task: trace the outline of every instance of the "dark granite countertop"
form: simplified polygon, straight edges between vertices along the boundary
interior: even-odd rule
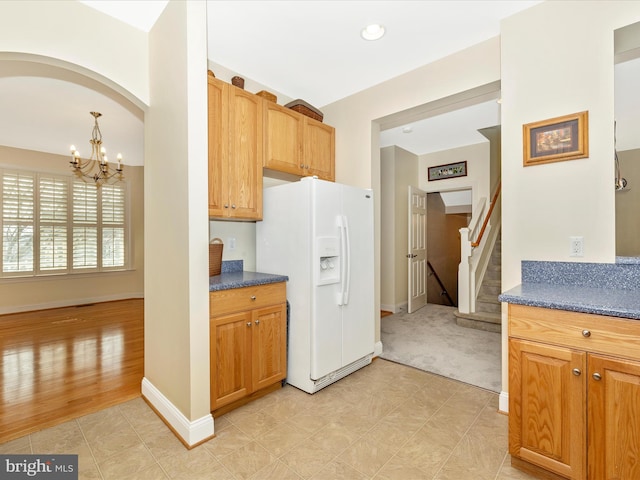
[[[271,274],[258,272],[246,271],[243,270],[243,263],[240,259],[239,261],[223,261],[221,274],[209,278],[209,291],[211,292],[245,287],[250,286],[263,285],[273,283],[284,282],[288,281],[288,277],[284,275]]]
[[[579,312],[635,319],[640,319],[640,290],[628,290],[566,285],[561,285],[537,283],[526,283],[509,290],[499,296],[500,301],[516,304]]]
[[[607,264],[522,261],[522,284],[499,295],[499,301],[517,304],[634,319],[640,319],[640,264]]]

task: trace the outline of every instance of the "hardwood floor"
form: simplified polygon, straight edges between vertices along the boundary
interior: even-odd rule
[[[1,388],[0,407],[0,443],[67,421],[140,396],[144,356],[144,302],[141,298],[88,305],[5,315],[0,316],[0,384]]]

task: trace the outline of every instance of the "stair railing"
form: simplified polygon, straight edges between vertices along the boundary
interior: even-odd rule
[[[458,271],[458,308],[461,313],[474,313],[477,295],[489,261],[491,251],[500,230],[501,210],[499,201],[502,183],[498,183],[490,204],[484,196],[478,203],[468,227],[460,229],[461,249],[461,260]]]
[[[445,296],[449,302],[452,306],[456,306],[456,305],[437,273],[430,262],[427,259],[427,265],[441,289],[441,296]]]

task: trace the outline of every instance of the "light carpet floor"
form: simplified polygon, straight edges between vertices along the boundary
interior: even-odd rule
[[[411,315],[405,312],[398,313],[381,318],[381,339],[383,346],[382,358],[454,379],[495,392],[501,392],[501,334],[457,326],[454,315],[455,307],[432,304],[427,305]]]

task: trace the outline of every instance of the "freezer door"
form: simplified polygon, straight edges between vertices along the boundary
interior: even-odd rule
[[[313,181],[311,200],[313,249],[311,253],[312,259],[313,278],[317,280],[312,284],[311,307],[310,343],[311,347],[310,377],[313,381],[319,379],[343,366],[342,351],[342,322],[341,307],[337,304],[341,285],[340,276],[342,256],[339,225],[341,198],[341,190],[337,184],[319,180]],[[330,277],[327,276],[327,269],[331,269]],[[328,282],[321,279],[332,278]]]

